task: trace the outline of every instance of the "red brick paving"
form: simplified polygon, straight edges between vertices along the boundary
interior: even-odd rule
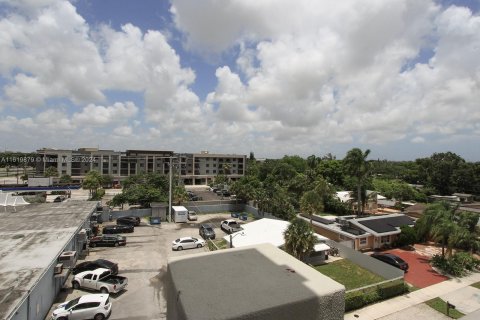
[[[432,269],[429,263],[429,258],[413,252],[400,249],[393,249],[386,252],[397,255],[409,264],[409,269],[407,273],[405,273],[405,281],[414,286],[420,288],[424,288],[429,286],[435,284],[445,281],[449,278],[436,272],[436,271]]]

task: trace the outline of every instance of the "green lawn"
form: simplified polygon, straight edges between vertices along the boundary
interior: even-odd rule
[[[214,251],[218,249],[226,249],[228,244],[228,242],[222,238],[223,239],[217,239],[209,241],[207,241],[207,245],[208,245],[210,251]],[[212,242],[215,243],[216,247],[214,246],[213,246]]]
[[[480,289],[480,282],[477,282],[470,285],[470,286],[474,287],[478,289]]]
[[[342,284],[346,287],[346,290],[349,290],[362,287],[380,282],[386,280],[380,276],[373,273],[361,267],[346,259],[341,260],[335,261],[327,264],[315,267],[316,270]]]
[[[427,305],[441,313],[447,315],[447,309],[446,302],[440,298],[436,298],[432,299],[425,302]],[[454,309],[450,309],[449,314],[450,318],[456,319],[460,318],[464,316],[464,314]]]

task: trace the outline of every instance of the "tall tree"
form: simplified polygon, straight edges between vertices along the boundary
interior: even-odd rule
[[[92,170],[88,172],[83,181],[82,186],[84,189],[88,189],[89,191],[90,198],[92,198],[96,195],[97,191],[102,185],[102,178],[101,174],[97,171]]]
[[[52,166],[47,168],[46,169],[44,173],[44,177],[54,177],[58,176],[58,171],[56,167]]]
[[[314,246],[317,241],[312,228],[308,223],[308,222],[300,218],[294,218],[288,228],[284,231],[285,246],[285,250],[290,254],[300,260],[304,260],[313,250]]]
[[[367,159],[368,155],[370,154],[370,150],[368,149],[364,152],[358,148],[354,148],[348,152],[346,156],[343,161],[344,167],[346,172],[352,176],[356,178],[357,190],[357,212],[359,215],[363,213],[364,204],[362,201],[362,186],[364,186],[365,181],[369,174],[370,170],[370,165]]]

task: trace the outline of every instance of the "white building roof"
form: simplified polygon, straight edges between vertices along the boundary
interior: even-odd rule
[[[335,193],[337,194],[336,195],[340,201],[344,202],[348,202],[348,201],[352,200],[351,191],[339,191]]]
[[[264,218],[253,222],[242,225],[243,231],[239,232],[233,234],[233,247],[242,247],[251,245],[255,245],[263,243],[269,243],[277,247],[284,245],[284,232],[291,222],[280,220]],[[223,237],[229,243],[230,241],[230,235]]]

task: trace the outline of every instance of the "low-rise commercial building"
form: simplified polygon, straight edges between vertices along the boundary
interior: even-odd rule
[[[60,203],[34,204],[18,207],[7,207],[1,208],[0,217],[0,272],[0,319],[27,320],[44,320],[55,298],[64,284],[68,275],[69,267],[74,264],[86,241],[86,234],[81,230],[89,226],[90,217],[97,207],[97,202],[77,201],[68,201]]]
[[[298,260],[271,244],[262,244],[253,246],[196,254],[169,259],[166,278],[167,319],[174,320],[192,319],[201,320],[234,320],[239,319],[280,320],[303,319],[301,320],[343,319],[345,304],[344,298],[345,287]]]

